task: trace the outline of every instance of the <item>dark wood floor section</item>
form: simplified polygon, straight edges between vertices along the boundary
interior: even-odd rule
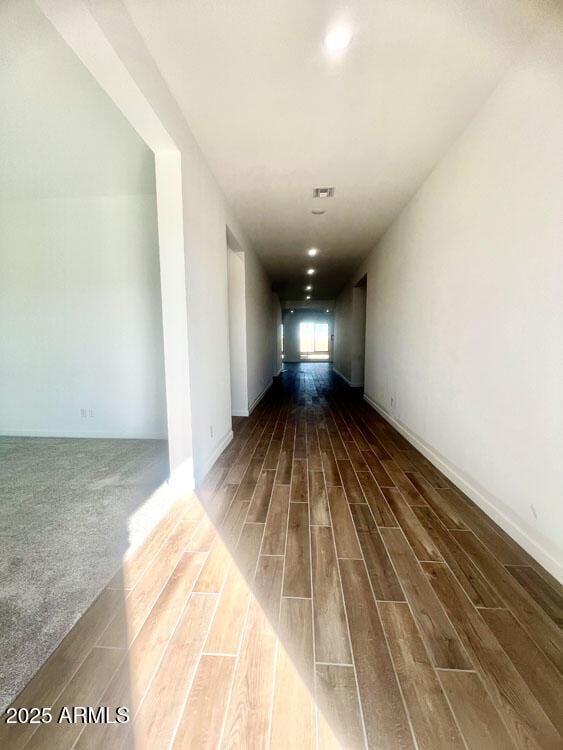
[[[0,746],[8,748],[148,748],[399,748],[440,749],[563,748],[562,642],[563,602],[561,586],[323,363],[287,367],[250,419],[235,419],[234,438],[207,477],[200,491],[177,506],[114,580],[21,695],[16,705],[128,705],[133,720],[131,724],[99,726],[65,725],[0,727]]]

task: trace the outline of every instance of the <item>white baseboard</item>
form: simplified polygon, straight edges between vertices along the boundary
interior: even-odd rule
[[[249,406],[248,411],[248,415],[250,415],[258,405],[272,386],[272,380],[265,388],[254,400]]]
[[[232,410],[231,414],[232,416],[241,417],[248,417],[249,415],[248,409],[244,410]]]
[[[275,373],[274,377],[278,377],[283,371],[283,365],[282,365],[277,372],[278,373]]]
[[[195,473],[195,487],[199,486],[220,455],[233,439],[233,433],[232,429],[229,429],[222,438],[221,438],[212,452],[206,459],[200,470]]]
[[[333,365],[333,372],[339,376],[341,378],[351,387],[353,387],[351,381],[347,378]]]
[[[522,528],[517,519],[509,516],[498,506],[496,498],[489,496],[475,486],[470,479],[461,475],[456,467],[449,463],[447,459],[435,451],[432,447],[403,424],[392,416],[368,395],[364,393],[364,400],[400,433],[461,490],[469,497],[511,537],[519,544],[539,563],[563,584],[563,566],[542,544],[534,539]]]
[[[70,438],[114,439],[141,439],[168,440],[167,433],[156,433],[130,434],[106,432],[88,432],[69,430],[20,430],[0,429],[0,437],[17,437]]]

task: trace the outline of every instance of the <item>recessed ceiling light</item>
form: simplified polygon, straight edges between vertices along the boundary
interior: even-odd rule
[[[291,308],[290,313],[293,314],[294,312],[293,308],[292,310]]]
[[[313,275],[315,273],[315,269],[311,268],[310,267],[307,271],[308,276],[309,275]]]
[[[326,309],[326,313],[330,313],[330,310],[328,309]]]
[[[310,291],[312,290],[312,286],[311,285],[307,285],[305,288],[306,291]]]
[[[312,248],[307,251],[307,252],[309,256],[313,256],[317,255],[318,251],[318,249],[316,248]]]
[[[311,295],[307,295],[306,298],[306,300],[310,300],[311,299]]]
[[[336,26],[329,30],[325,37],[325,45],[329,51],[339,51],[345,49],[350,43],[352,36],[351,29],[347,26],[341,25],[343,26]]]

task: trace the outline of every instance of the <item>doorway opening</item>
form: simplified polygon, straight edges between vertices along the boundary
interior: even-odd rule
[[[329,360],[329,328],[328,323],[312,321],[301,321],[299,329],[300,358],[307,360]]]

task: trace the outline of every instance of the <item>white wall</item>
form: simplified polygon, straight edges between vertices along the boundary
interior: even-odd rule
[[[166,421],[162,324],[153,155],[35,6],[26,2],[8,2],[1,9],[0,38],[4,63],[0,70],[0,97],[2,104],[0,132],[0,434],[137,437],[166,437]]]
[[[158,214],[167,215],[169,200],[181,201],[182,214],[169,221],[171,235],[166,238],[171,254],[182,248],[185,272],[185,302],[187,313],[187,333],[181,344],[187,343],[187,361],[175,361],[169,379],[187,384],[183,392],[189,392],[189,408],[179,408],[184,430],[173,442],[186,445],[183,464],[190,473],[192,464],[196,482],[200,481],[232,437],[229,350],[229,313],[227,255],[225,245],[225,233],[227,225],[236,236],[241,250],[245,252],[250,249],[176,102],[172,96],[121,0],[85,2],[81,0],[37,0],[37,3],[156,155],[157,166],[163,158],[177,155],[181,168],[181,186],[173,196],[164,196],[157,185]]]
[[[368,272],[366,379],[365,394],[449,473],[477,502],[560,580],[562,576],[563,501],[563,244],[563,28],[554,26],[510,71],[497,90],[389,230],[352,281]]]
[[[270,280],[256,254],[249,249],[245,254],[245,284],[247,363],[248,410],[251,411],[272,383],[272,378],[280,369],[276,365],[276,355],[277,349],[276,326],[278,319],[276,304],[277,297],[272,293]]]
[[[245,288],[245,256],[243,252],[237,251],[227,247],[228,259],[229,324],[230,366],[231,388],[231,414],[237,416],[248,416],[247,360],[246,319]]]

